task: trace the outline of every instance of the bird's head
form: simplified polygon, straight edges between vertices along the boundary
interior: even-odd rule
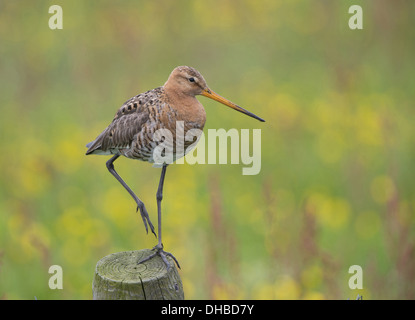
[[[219,102],[233,109],[243,113],[262,122],[266,121],[261,118],[221,96],[216,93],[209,88],[205,80],[198,70],[188,66],[179,66],[173,70],[164,86],[164,87],[174,91],[181,94],[193,96],[202,95],[209,98]]]
[[[164,86],[168,86],[178,92],[188,95],[194,96],[202,94],[204,90],[208,89],[206,82],[202,75],[195,69],[191,67],[185,66],[179,66],[173,70]]]

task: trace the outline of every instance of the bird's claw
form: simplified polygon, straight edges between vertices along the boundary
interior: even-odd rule
[[[150,220],[149,216],[145,208],[146,207],[143,207],[137,206],[136,212],[138,212],[140,209],[140,212],[143,222],[144,223],[147,234],[148,234],[148,226],[149,224],[150,228],[152,232],[155,236],[157,239],[157,236],[155,232],[155,229],[151,221]],[[148,223],[148,225],[147,226],[147,221]]]
[[[164,251],[163,249],[163,245],[162,244],[160,245],[156,245],[152,250],[152,251],[156,251],[138,262],[138,264],[140,264],[151,259],[157,255],[159,255],[162,259],[165,264],[166,264],[167,270],[168,272],[171,267],[171,265],[167,259],[167,256],[172,258],[179,269],[181,269],[180,265],[175,257],[169,252]]]

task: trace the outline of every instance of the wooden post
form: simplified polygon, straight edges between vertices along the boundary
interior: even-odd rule
[[[136,251],[129,251],[114,253],[104,257],[97,263],[95,273],[93,284],[93,300],[184,300],[184,295],[182,283],[174,262],[170,257],[168,257],[171,267],[168,272],[165,264],[159,256],[157,256],[141,264],[137,264],[137,262],[154,252],[148,249]]]

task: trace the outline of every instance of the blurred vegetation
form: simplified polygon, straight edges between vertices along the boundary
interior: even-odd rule
[[[130,97],[163,84],[174,66],[191,65],[201,72],[212,89],[267,120],[262,124],[202,97],[208,120],[205,128],[262,128],[262,170],[258,176],[242,176],[242,165],[171,165],[167,172],[163,205],[164,246],[179,259],[186,298],[203,299],[353,299],[360,293],[364,299],[415,299],[415,182],[413,170],[415,159],[414,103],[415,5],[413,1],[288,0],[240,1],[232,0],[208,1],[36,1],[35,5],[26,1],[1,0],[0,5],[0,128],[2,145],[0,192],[0,299],[92,299],[91,286],[96,262],[105,255],[119,251],[150,248],[156,244],[156,238],[146,234],[132,199],[105,168],[106,156],[85,156],[85,144],[95,138],[109,123],[120,105]],[[115,163],[119,173],[146,204],[153,222],[157,222],[155,197],[160,171],[149,164],[122,158]],[[362,5],[365,29],[352,31],[348,26],[348,7],[353,4]],[[48,7],[57,3],[63,7],[63,30],[50,30]],[[350,290],[348,268],[356,264],[364,268],[363,290]],[[53,263],[63,267],[63,290],[50,290],[48,269]]]

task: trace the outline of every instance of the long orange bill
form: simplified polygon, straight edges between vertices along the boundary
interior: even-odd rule
[[[262,122],[265,122],[265,120],[261,118],[241,107],[224,98],[216,93],[209,89],[204,89],[201,94],[204,96],[219,102],[233,109],[243,113],[258,120]]]

